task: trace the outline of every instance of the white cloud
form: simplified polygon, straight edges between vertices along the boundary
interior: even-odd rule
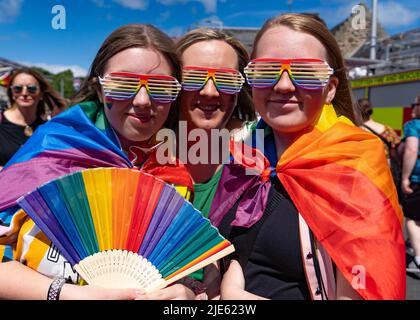
[[[378,2],[378,20],[385,29],[397,27],[408,26],[416,22],[416,20],[420,18],[420,13],[418,10],[418,4],[414,1],[405,1],[397,2],[392,0],[387,2],[381,1]],[[350,16],[353,6],[357,5],[361,0],[346,1],[344,0],[327,0],[320,3],[326,5],[306,10],[308,12],[319,12],[321,17],[325,19],[329,26],[332,27],[343,21]],[[337,5],[335,6],[331,6],[331,1]],[[369,1],[369,9],[371,12],[372,9]],[[330,5],[326,4],[330,2]]]
[[[399,3],[393,1],[389,1],[384,3],[379,1],[378,10],[378,17],[380,22],[386,27],[392,27],[390,28],[397,27],[406,26],[410,25],[420,18],[420,14],[418,10],[418,6],[411,9]]]
[[[274,17],[280,14],[281,12],[282,11],[274,10],[262,10],[258,11],[242,11],[236,12],[226,17],[226,19],[248,18],[250,22],[254,18],[266,18],[266,19]]]
[[[116,3],[117,3],[126,8],[137,10],[144,10],[148,7],[149,1],[147,0],[112,0]]]
[[[350,1],[335,0],[336,6],[326,5],[322,7],[313,7],[303,11],[313,13],[319,13],[320,18],[322,18],[327,24],[331,28],[342,22],[349,17],[352,13],[352,8],[360,2],[356,0]]]
[[[91,0],[96,6],[101,7],[105,7],[105,0]]]
[[[159,15],[158,21],[160,22],[164,22],[168,20],[171,15],[171,11],[168,10],[168,11],[161,12]]]
[[[130,9],[137,10],[146,10],[149,4],[149,0],[112,0],[113,2],[118,4],[123,7]],[[106,2],[105,0],[91,0],[97,7],[102,8],[110,8],[110,1]]]
[[[85,77],[87,74],[87,70],[79,66],[75,65],[60,65],[44,63],[18,62],[20,63],[27,66],[32,67],[39,67],[44,69],[54,74],[56,74],[70,69],[75,77]]]
[[[164,5],[168,5],[185,4],[191,2],[197,2],[201,3],[204,7],[206,13],[215,13],[217,10],[217,0],[156,0],[160,3]]]
[[[23,0],[0,0],[0,23],[7,23],[13,21],[14,18],[20,14],[20,11],[22,6]]]
[[[186,33],[186,27],[176,26],[174,27],[167,29],[164,30],[166,34],[167,34],[171,37],[179,37]]]

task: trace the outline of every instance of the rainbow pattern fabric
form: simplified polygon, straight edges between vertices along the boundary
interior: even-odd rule
[[[251,87],[262,88],[274,86],[281,76],[284,70],[288,73],[291,80],[299,87],[310,89],[318,89],[323,87],[327,84],[330,77],[333,73],[333,69],[325,61],[317,59],[287,59],[265,58],[251,60],[244,70],[248,83]]]
[[[107,121],[104,114],[102,105],[98,102],[87,102],[72,107],[39,127],[31,137],[10,160],[0,172],[0,212],[16,205],[16,200],[21,196],[33,190],[37,187],[55,178],[88,168],[105,167],[133,168],[133,165],[121,149],[117,137]],[[152,154],[141,168],[149,173],[154,175],[171,184],[186,186],[191,191],[193,190],[191,178],[183,165],[178,163],[173,165],[160,166],[156,162],[155,154]]]
[[[216,228],[187,200],[172,186],[154,176],[142,171],[123,168],[95,168],[73,173],[48,182],[18,200],[19,204],[60,251],[63,255],[90,284],[106,284],[112,287],[120,287],[125,278],[127,287],[143,284],[151,285],[147,277],[157,276],[157,280],[163,279],[174,281],[223,257],[234,251],[233,246],[221,236]],[[95,265],[89,264],[91,260],[97,261]],[[104,280],[104,272],[109,279]],[[101,282],[96,283],[93,278]],[[87,280],[92,279],[92,283]]]
[[[252,148],[242,143],[231,143],[232,162],[226,165],[210,213],[210,219],[214,225],[218,226],[222,218],[238,200],[239,204],[233,226],[251,227],[262,215],[266,205],[271,175],[276,175],[284,186],[302,217],[329,254],[337,267],[351,284],[354,276],[352,272],[354,266],[363,266],[366,272],[366,286],[356,290],[365,299],[405,299],[406,286],[405,263],[405,244],[402,232],[402,212],[399,205],[396,191],[386,159],[383,145],[377,137],[356,127],[344,116],[337,117],[332,105],[325,105],[316,126],[296,139],[277,161],[269,160],[257,149],[252,150],[260,155],[258,162],[246,157],[245,148]],[[272,135],[271,129],[261,120],[257,127],[266,130],[265,141]],[[257,170],[258,176],[245,175],[243,168]]]
[[[5,72],[4,74],[0,75],[0,86],[7,87],[9,85],[11,74],[11,72]]]
[[[188,91],[194,91],[201,90],[206,84],[209,79],[213,79],[212,80],[218,90],[223,93],[230,94],[238,94],[241,90],[245,80],[242,75],[238,70],[223,68],[212,68],[193,66],[184,66],[182,72],[182,86],[183,90]]]

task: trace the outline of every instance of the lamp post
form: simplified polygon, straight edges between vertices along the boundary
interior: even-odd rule
[[[372,15],[371,38],[370,57],[371,60],[376,60],[376,56],[377,36],[377,18],[378,4],[378,0],[372,0]]]

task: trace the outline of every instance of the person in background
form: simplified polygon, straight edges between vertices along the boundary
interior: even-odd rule
[[[420,134],[420,95],[416,97],[415,101],[412,105],[412,120],[404,124],[404,146],[403,155],[401,188],[404,195],[403,204],[403,210],[406,220],[406,226],[408,237],[413,253],[413,259],[408,261],[407,272],[415,273],[418,276],[420,276],[420,150],[419,146]]]
[[[64,100],[45,78],[35,70],[29,68],[15,69],[10,78],[7,93],[10,103],[10,108],[8,108],[0,114],[0,167],[4,166],[16,152],[27,140],[33,133],[39,125],[45,123],[48,114],[52,112],[56,114],[62,111],[66,108],[66,104]]]
[[[381,139],[384,144],[386,156],[388,161],[397,190],[399,198],[400,200],[402,198],[401,189],[400,187],[401,183],[401,161],[399,153],[398,148],[401,142],[401,138],[398,135],[390,126],[374,121],[371,117],[373,113],[373,109],[371,103],[368,99],[359,99],[358,103],[361,113],[363,120],[362,128],[374,134]]]
[[[386,154],[388,160],[390,163],[391,154],[397,153],[398,146],[401,140],[397,133],[390,126],[374,121],[371,117],[373,113],[373,109],[371,104],[368,99],[359,99],[358,103],[360,107],[363,120],[362,128],[363,128],[376,135],[384,142]]]

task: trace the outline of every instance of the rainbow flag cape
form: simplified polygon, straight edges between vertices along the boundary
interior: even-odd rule
[[[102,105],[98,102],[85,102],[70,108],[39,127],[30,138],[10,160],[0,172],[0,211],[16,206],[16,201],[19,197],[52,179],[77,171],[89,168],[102,167],[109,167],[132,168],[132,164],[121,149],[117,137],[105,117]],[[171,184],[186,186],[189,190],[193,190],[192,181],[186,169],[178,162],[172,165],[161,166],[156,163],[156,158],[153,153],[145,162],[142,169],[149,173],[158,177]]]
[[[265,209],[270,182],[270,175],[276,175],[287,191],[300,214],[331,257],[337,267],[351,284],[355,276],[352,272],[356,266],[362,266],[366,272],[365,286],[357,289],[358,293],[365,299],[405,299],[406,284],[405,265],[405,244],[402,232],[402,212],[399,205],[396,191],[386,159],[382,142],[375,136],[356,127],[345,117],[337,117],[332,105],[325,105],[316,125],[295,140],[277,161],[266,157],[257,149],[243,143],[231,142],[231,163],[225,166],[210,212],[210,219],[217,227],[224,216],[238,200],[239,206],[232,225],[236,226],[249,227],[259,220]],[[271,139],[271,150],[274,144],[271,129],[261,120],[257,127],[265,129],[265,143]],[[256,170],[257,175],[245,175],[245,169]],[[257,158],[246,156],[251,154],[247,148],[251,148]]]
[[[11,76],[11,72],[9,71],[10,72],[6,72],[0,76],[0,86],[7,87],[9,84]]]

